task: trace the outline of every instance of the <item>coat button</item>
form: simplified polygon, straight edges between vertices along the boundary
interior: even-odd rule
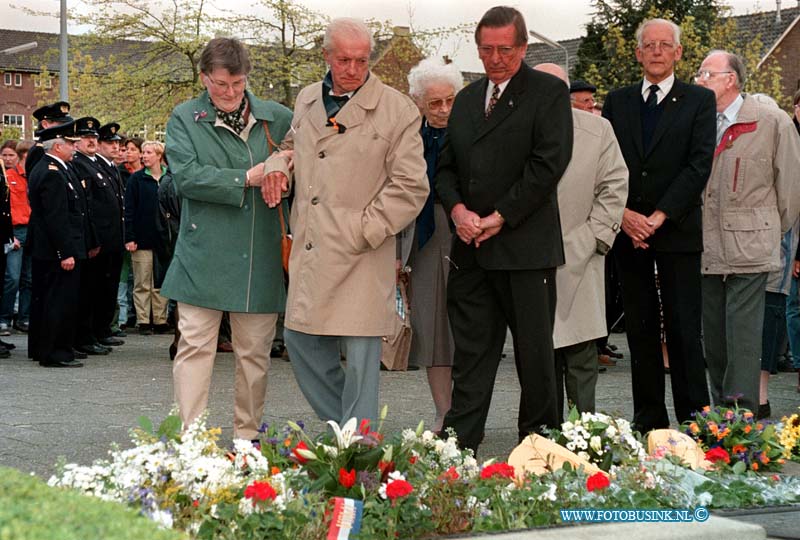
[[[305,247],[306,250],[311,250],[313,246],[314,245],[310,242],[306,244]]]
[[[641,174],[642,177],[647,177],[648,175],[647,171],[643,171]]]
[[[320,159],[325,158],[326,154],[325,151],[320,151],[318,154],[318,156]]]
[[[249,210],[249,206],[248,205],[244,205],[243,209],[245,210]]]
[[[319,198],[316,196],[314,196],[311,200],[311,204],[313,205],[317,205],[319,202]]]
[[[248,253],[247,255],[246,253],[242,255],[243,259],[247,259],[248,257]]]

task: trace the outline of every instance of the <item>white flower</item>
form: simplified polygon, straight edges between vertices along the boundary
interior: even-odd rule
[[[713,497],[708,491],[700,493],[697,497],[696,502],[697,506],[707,506],[711,504]]]
[[[595,435],[591,437],[589,445],[591,449],[598,453],[602,453],[602,444],[601,439],[600,437]]]
[[[331,420],[327,422],[331,427],[336,437],[339,450],[347,449],[352,443],[362,440],[362,436],[356,434],[357,424],[357,419],[353,416],[341,428],[335,421]]]
[[[328,457],[335,458],[337,457],[339,452],[337,448],[332,446],[321,444],[319,446],[325,453]]]
[[[552,501],[556,501],[556,484],[550,484],[547,490],[536,498],[541,501],[545,500]]]

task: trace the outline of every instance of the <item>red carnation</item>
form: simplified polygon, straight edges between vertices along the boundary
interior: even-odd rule
[[[273,500],[277,497],[277,493],[268,482],[263,482],[255,481],[246,487],[244,494],[244,498],[253,499],[259,501],[264,501],[268,499]]]
[[[359,430],[360,433],[365,436],[369,434],[370,432],[370,419],[366,418],[363,418],[360,423]]]
[[[448,470],[442,473],[439,477],[439,479],[449,482],[453,482],[459,479],[459,475],[455,467],[451,466]]]
[[[726,464],[730,464],[730,456],[728,452],[722,447],[718,446],[710,449],[705,453],[705,459],[713,463],[720,461],[724,461]]]
[[[514,478],[514,467],[506,463],[502,462],[500,463],[495,463],[487,466],[482,469],[480,476],[483,479],[488,479],[494,477]]]
[[[406,480],[398,479],[387,484],[386,489],[386,496],[393,501],[398,498],[408,496],[413,490],[413,486],[408,482]]]
[[[292,453],[299,463],[302,464],[306,463],[308,460],[299,453],[298,450],[308,450],[308,448],[304,441],[300,441],[292,451]]]
[[[588,491],[602,490],[610,486],[610,481],[606,475],[601,472],[598,472],[587,478],[586,486]]]
[[[356,473],[355,469],[351,469],[348,473],[344,468],[339,468],[339,482],[344,488],[348,489],[352,487],[355,483],[356,477]]]

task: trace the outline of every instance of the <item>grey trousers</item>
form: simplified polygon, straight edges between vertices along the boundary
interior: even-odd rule
[[[381,350],[381,337],[328,336],[307,334],[284,328],[284,338],[294,373],[302,392],[320,419],[324,421],[333,420],[342,424],[352,417],[376,421],[378,414],[378,403]],[[346,356],[346,366],[342,365],[340,351]]]
[[[702,308],[706,364],[708,369],[712,399],[716,405],[730,404],[736,399],[741,407],[757,412],[759,398],[760,364],[767,273],[725,275],[703,275],[702,286],[703,304]]]
[[[570,408],[573,404],[580,412],[595,412],[595,391],[598,375],[598,355],[596,339],[555,349],[556,374],[558,405],[560,418],[564,408],[564,387],[566,387],[566,393]]]

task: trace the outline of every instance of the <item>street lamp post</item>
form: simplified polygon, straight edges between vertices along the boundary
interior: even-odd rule
[[[60,72],[59,76],[60,84],[60,99],[63,101],[69,101],[68,70],[68,45],[67,22],[67,0],[61,0],[60,21]]]

